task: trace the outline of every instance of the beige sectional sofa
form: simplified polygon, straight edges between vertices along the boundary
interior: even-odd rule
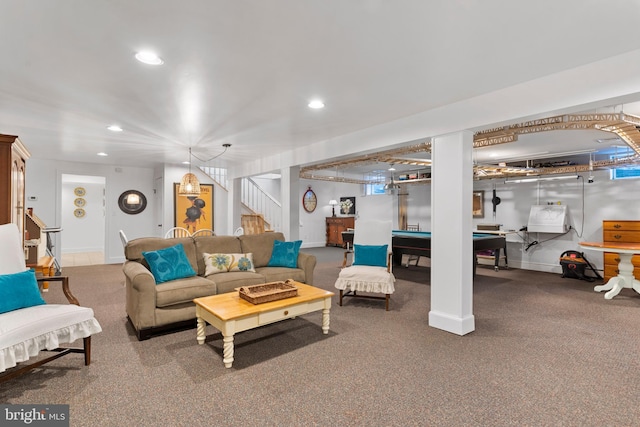
[[[187,327],[195,327],[195,311],[194,298],[229,292],[241,286],[259,284],[290,279],[313,285],[313,273],[316,263],[316,257],[299,251],[296,268],[266,266],[271,258],[274,240],[285,241],[284,234],[277,232],[268,232],[260,234],[237,236],[203,236],[167,239],[154,237],[130,240],[125,248],[126,260],[122,268],[126,279],[126,312],[139,340],[147,339],[153,334],[161,333]],[[142,253],[175,246],[178,242],[182,244],[189,262],[198,275],[157,284]],[[255,272],[243,271],[224,272],[205,276],[206,269],[204,253],[213,254],[252,253]]]

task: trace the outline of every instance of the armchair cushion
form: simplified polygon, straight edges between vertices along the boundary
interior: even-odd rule
[[[382,267],[387,267],[387,254],[388,245],[360,245],[356,244],[354,247],[354,258],[353,265],[375,266]]]
[[[157,284],[163,283],[168,281],[195,276],[196,273],[189,262],[184,250],[182,243],[155,251],[142,252],[143,256],[149,265],[151,271]]]
[[[4,313],[23,308],[46,304],[40,294],[39,288],[36,279],[34,270],[30,269],[22,272],[12,274],[0,275],[0,313]]]
[[[95,318],[92,309],[71,304],[44,304],[0,314],[0,373],[14,366],[18,363],[26,361],[31,357],[35,357],[42,350],[52,350],[58,348],[60,343],[70,343],[79,338],[84,338],[101,331],[101,327]]]
[[[289,242],[274,240],[272,254],[268,264],[269,267],[281,267],[296,268],[297,264],[298,256],[302,241],[300,240]]]

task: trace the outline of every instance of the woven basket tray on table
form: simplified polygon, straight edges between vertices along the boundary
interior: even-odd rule
[[[286,281],[273,282],[264,284],[240,287],[238,290],[240,297],[254,304],[259,304],[287,298],[296,296],[298,291],[291,279]]]

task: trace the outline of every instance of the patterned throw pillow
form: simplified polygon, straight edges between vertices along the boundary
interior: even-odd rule
[[[196,274],[187,257],[182,244],[155,251],[141,252],[149,265],[157,285],[168,281],[195,276]]]
[[[12,274],[0,275],[0,313],[3,313],[19,309],[33,306],[47,304],[41,297],[36,279],[34,270],[30,269],[22,272]]]
[[[271,258],[267,266],[276,267],[283,267],[296,268],[299,252],[302,242],[301,240],[290,242],[285,242],[276,240],[275,239]]]
[[[205,275],[206,276],[219,273],[244,271],[249,272],[255,272],[252,253],[241,254],[241,253],[230,254],[216,253],[213,254],[203,253],[204,260],[206,268]]]

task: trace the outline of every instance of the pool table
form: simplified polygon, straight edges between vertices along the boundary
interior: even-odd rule
[[[431,249],[431,232],[398,230],[392,230],[392,248],[394,265],[401,265],[403,254],[412,255],[416,255],[430,257]],[[495,262],[494,267],[496,271],[499,269],[498,265],[500,257],[500,250],[503,250],[506,258],[506,238],[502,235],[475,233],[473,234],[474,266],[474,275],[477,262],[476,255],[478,251],[493,250],[495,254]],[[353,243],[353,231],[343,232],[343,241],[350,247]]]

